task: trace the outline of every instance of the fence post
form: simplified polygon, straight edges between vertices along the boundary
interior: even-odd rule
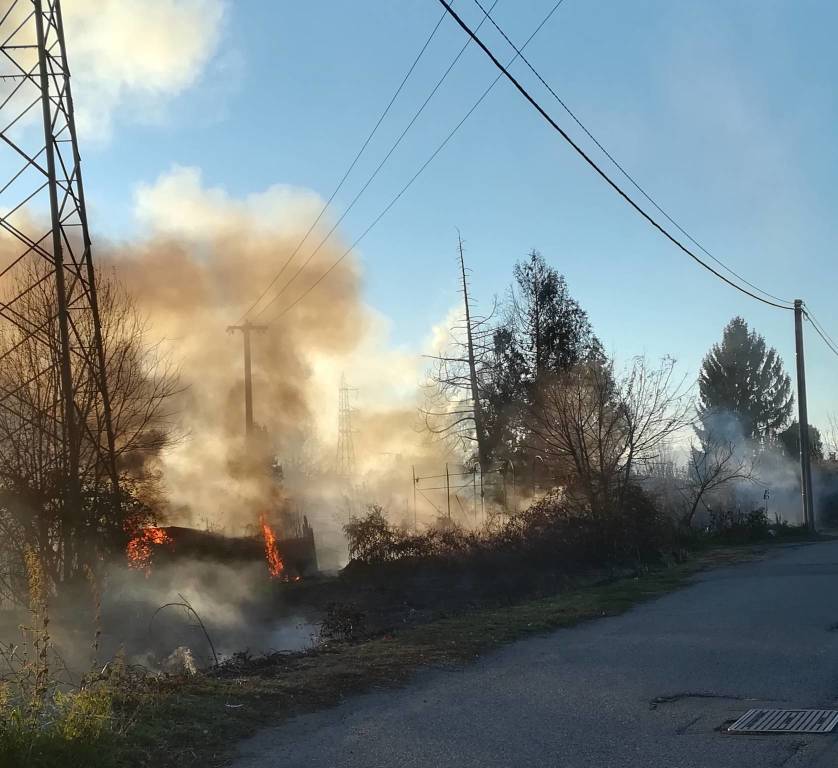
[[[414,530],[415,534],[418,530],[417,513],[417,482],[415,470],[415,465],[412,465],[413,492],[414,522]]]
[[[446,477],[446,484],[447,506],[447,511],[449,522],[451,519],[450,491],[450,484],[449,467],[447,461],[445,465]]]

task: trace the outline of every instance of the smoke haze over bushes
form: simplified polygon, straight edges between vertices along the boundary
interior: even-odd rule
[[[164,339],[162,347],[179,368],[185,390],[179,401],[185,438],[161,458],[170,521],[182,524],[216,527],[234,535],[246,532],[266,503],[264,484],[236,467],[243,445],[244,418],[241,334],[226,333],[284,264],[323,204],[318,195],[280,185],[244,199],[233,199],[222,189],[204,187],[198,170],[178,167],[137,191],[136,212],[145,234],[141,239],[96,245],[99,265],[113,268],[149,320],[149,340]],[[339,537],[340,494],[333,477],[337,416],[337,390],[342,373],[361,392],[353,405],[373,404],[355,415],[358,474],[375,494],[408,496],[410,463],[443,463],[441,449],[416,431],[417,388],[422,364],[418,356],[388,348],[384,322],[360,300],[360,274],[353,256],[347,257],[294,309],[253,337],[254,414],[283,467],[287,488],[313,522],[318,536],[327,529]],[[305,291],[346,249],[341,238],[332,236],[276,302],[254,321],[267,322]],[[290,279],[330,228],[324,220],[277,282],[277,289]]]

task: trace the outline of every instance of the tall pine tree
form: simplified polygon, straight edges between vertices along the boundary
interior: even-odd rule
[[[540,253],[533,249],[527,259],[518,262],[514,268],[515,287],[513,291],[512,310],[513,326],[517,350],[522,355],[527,383],[535,383],[542,375],[563,372],[600,349],[600,344],[593,333],[587,314],[570,294],[564,276],[548,264]]]
[[[764,337],[749,328],[744,319],[735,316],[725,327],[721,343],[715,344],[704,358],[699,376],[699,415],[702,425],[701,434],[704,439],[712,433],[714,439],[734,440],[741,435],[745,439],[757,441],[773,440],[789,420],[794,402],[790,379],[776,350],[767,347]]]
[[[587,313],[571,295],[563,275],[547,263],[540,253],[533,249],[527,258],[516,263],[506,323],[494,332],[491,362],[487,367],[483,388],[486,399],[485,411],[487,434],[493,455],[497,458],[508,458],[521,451],[525,441],[522,415],[533,399],[534,392],[540,380],[567,370],[584,360],[602,358],[602,347],[592,329]]]
[[[800,457],[800,430],[798,421],[794,420],[786,429],[779,433],[778,438],[779,442],[786,454],[791,458],[797,461]],[[816,462],[822,461],[824,457],[824,445],[820,430],[816,427],[810,424],[808,427],[809,437],[809,446],[811,459]]]

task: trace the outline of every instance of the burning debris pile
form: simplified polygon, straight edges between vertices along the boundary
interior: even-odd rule
[[[278,185],[242,200],[204,184],[197,169],[176,167],[136,191],[136,212],[143,238],[109,243],[97,238],[97,256],[105,271],[111,267],[148,320],[147,337],[163,340],[157,350],[179,370],[181,390],[167,405],[167,411],[177,416],[179,438],[154,461],[167,497],[161,520],[186,527],[219,529],[234,537],[250,534],[262,511],[279,540],[293,534],[273,517],[275,484],[264,480],[265,463],[275,460],[285,468],[284,493],[303,509],[316,530],[325,568],[345,564],[344,512],[346,489],[333,469],[338,383],[345,369],[374,406],[358,413],[357,479],[372,488],[365,501],[388,502],[394,492],[405,498],[404,482],[410,463],[440,465],[450,458],[415,432],[422,359],[388,347],[384,323],[361,300],[359,270],[352,254],[339,263],[324,282],[286,313],[286,304],[319,277],[323,262],[335,261],[346,249],[334,233],[311,263],[295,263],[289,274],[296,276],[283,299],[253,311],[249,321],[268,326],[252,337],[253,436],[245,439],[241,337],[223,333],[254,299],[254,286],[269,284],[278,264],[288,259],[324,203],[313,193]],[[245,465],[242,457],[251,447],[245,442],[257,442],[258,472]],[[401,458],[398,467],[383,466],[382,452]],[[310,234],[312,239],[324,237],[329,230],[325,221]]]
[[[274,529],[263,516],[260,521],[260,533],[254,536],[232,537],[215,532],[176,526],[142,528],[129,542],[126,548],[127,566],[149,577],[154,567],[166,564],[195,561],[211,561],[228,564],[264,562],[270,579],[281,581],[294,581],[317,572],[317,561],[313,529],[304,518],[299,537],[279,538]]]
[[[152,526],[143,529],[128,542],[126,549],[126,554],[129,567],[144,572],[147,577],[150,573],[153,550],[156,546],[172,544],[172,540],[166,530],[162,528]]]

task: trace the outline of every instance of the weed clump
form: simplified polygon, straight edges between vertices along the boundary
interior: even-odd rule
[[[50,637],[47,580],[37,555],[30,549],[25,556],[29,596],[29,623],[20,627],[21,642],[0,645],[0,660],[3,666],[0,676],[0,765],[39,768],[66,768],[70,766],[105,768],[110,765],[111,743],[127,731],[136,713],[136,703],[139,699],[130,689],[139,682],[120,657],[97,672],[92,671],[77,683],[73,683]],[[92,648],[95,659],[100,633],[98,626],[99,594],[95,581],[90,574],[97,619]]]

